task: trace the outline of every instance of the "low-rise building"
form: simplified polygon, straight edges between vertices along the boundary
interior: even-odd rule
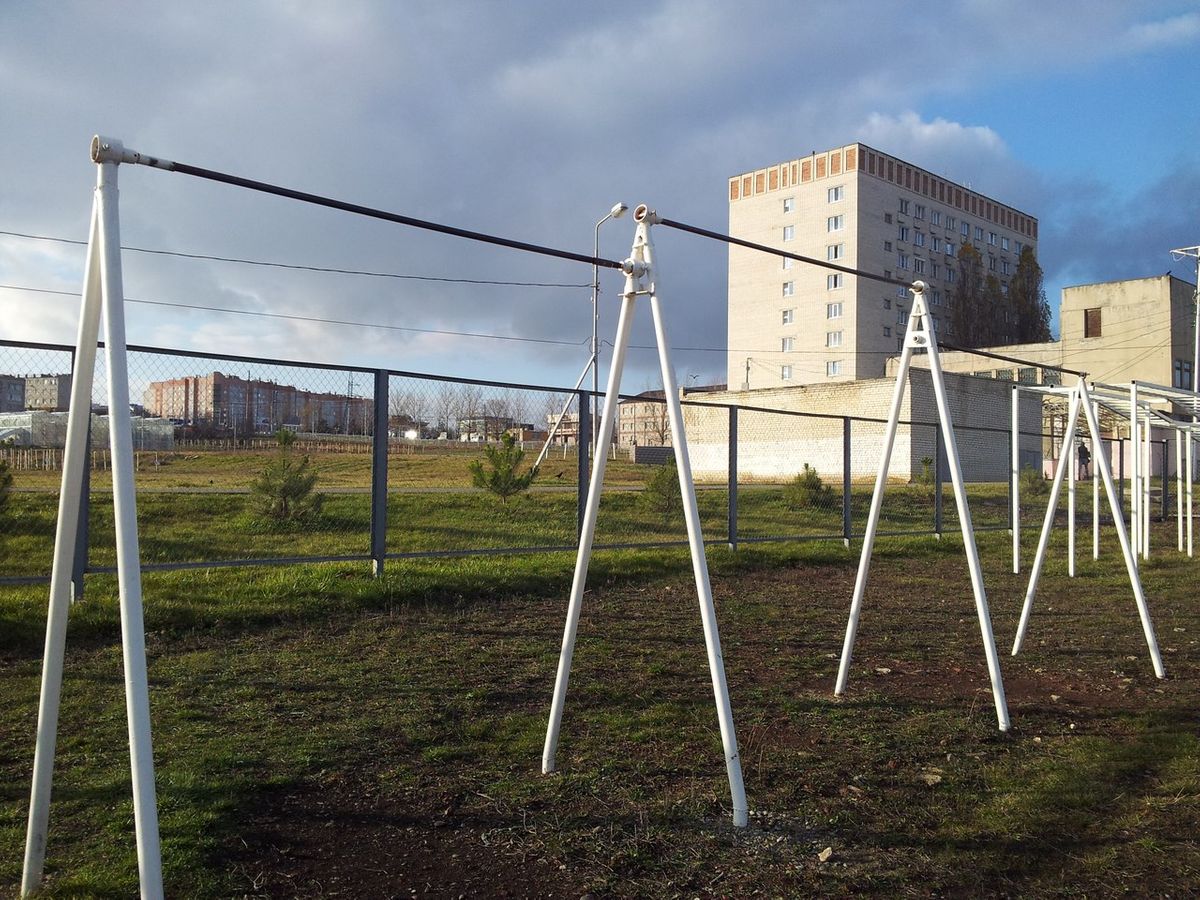
[[[51,411],[65,411],[69,409],[72,380],[73,376],[69,374],[27,376],[25,380],[25,408],[30,410]]]

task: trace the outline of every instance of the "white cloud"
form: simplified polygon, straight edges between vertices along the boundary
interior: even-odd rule
[[[1200,12],[1191,12],[1158,21],[1138,23],[1130,27],[1127,33],[1127,48],[1138,52],[1152,50],[1162,47],[1172,47],[1197,41],[1200,37]]]

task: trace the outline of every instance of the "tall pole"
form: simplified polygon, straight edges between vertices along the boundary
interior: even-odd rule
[[[598,264],[593,261],[592,296],[592,322],[591,343],[592,395],[594,404],[599,395],[598,376],[599,345],[598,338],[598,304],[600,289]],[[593,259],[599,259],[599,236],[600,226],[610,219],[620,218],[628,209],[625,203],[619,202],[600,220],[596,223],[594,233],[594,248]],[[591,442],[592,454],[596,452],[597,429],[599,424],[597,416],[592,415]]]

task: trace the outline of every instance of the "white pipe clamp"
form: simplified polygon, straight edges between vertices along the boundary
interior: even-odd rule
[[[144,165],[167,170],[173,170],[175,165],[172,161],[147,155],[127,149],[120,140],[99,135],[95,135],[91,143],[91,158],[96,164],[107,163],[124,163]]]

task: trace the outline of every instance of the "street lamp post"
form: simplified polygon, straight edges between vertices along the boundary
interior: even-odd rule
[[[598,265],[593,263],[592,302],[593,309],[591,343],[591,361],[593,389],[593,403],[597,402],[599,394],[598,381],[598,356],[599,352],[598,335],[598,301],[600,289],[598,271]],[[611,209],[595,226],[594,258],[599,258],[599,231],[602,224],[610,219],[620,218],[629,208],[625,203],[617,202]],[[590,450],[595,455],[599,418],[595,409],[591,417],[591,435]]]

